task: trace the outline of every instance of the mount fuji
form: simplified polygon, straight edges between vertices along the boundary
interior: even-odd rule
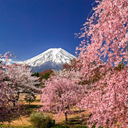
[[[77,58],[68,52],[61,48],[51,48],[42,53],[32,58],[25,61],[23,62],[26,64],[30,67],[32,72],[41,72],[45,70],[51,69],[55,70],[59,70],[62,69],[62,65],[65,63],[69,63],[71,61],[69,60],[75,59]]]

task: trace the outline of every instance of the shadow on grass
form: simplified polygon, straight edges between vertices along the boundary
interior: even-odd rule
[[[78,116],[71,118],[68,119],[68,124],[70,125],[72,125],[75,124],[73,125],[77,124],[81,124],[80,117]]]
[[[0,123],[0,128],[35,128],[30,125],[31,126],[12,126],[8,124],[9,125],[5,125]]]
[[[76,124],[80,124],[81,125],[81,124],[87,125],[87,120],[84,118],[82,118],[86,116],[85,114],[82,114],[83,112],[86,112],[86,110],[81,110],[81,111],[74,111],[73,113],[77,114],[75,117],[72,117],[72,118],[70,117],[70,118],[68,118],[68,123],[69,125],[76,125]],[[82,117],[79,116],[82,115]],[[80,114],[78,115],[78,114]]]
[[[87,126],[77,125],[66,125],[58,124],[52,127],[50,128],[89,128]]]
[[[20,108],[20,112],[22,116],[30,116],[30,114],[38,109],[39,109],[43,106],[41,105],[31,105],[31,103],[29,107],[29,105],[21,105]]]
[[[55,124],[57,125],[50,127],[53,128],[71,128],[68,126],[59,124]]]
[[[69,118],[68,120],[68,124],[71,125],[87,125],[87,120],[85,119],[81,119],[81,117],[80,116],[76,116],[72,118]]]
[[[36,111],[36,110],[41,108],[42,105],[31,105],[31,103],[29,107],[29,105],[20,105],[19,109],[18,107],[16,111],[15,109],[15,113],[17,114],[13,114],[9,112],[8,113],[8,117],[10,118],[11,116],[11,120],[14,120],[20,117],[21,116],[25,116],[29,117],[32,112]],[[4,122],[9,121],[5,119],[3,120],[2,121]],[[13,111],[13,110],[14,109],[10,110]],[[1,122],[1,121],[0,121],[0,122]]]

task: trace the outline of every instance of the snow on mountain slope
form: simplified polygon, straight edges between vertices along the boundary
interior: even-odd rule
[[[49,49],[46,51],[30,59],[25,61],[24,62],[32,68],[32,72],[41,72],[47,69],[53,69],[57,70],[62,69],[62,65],[65,63],[69,63],[71,59],[76,58],[76,57],[66,51],[61,48],[52,48],[50,49]]]

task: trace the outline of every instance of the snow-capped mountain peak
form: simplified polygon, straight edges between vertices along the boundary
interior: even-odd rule
[[[71,54],[63,49],[61,48],[51,48],[42,53],[30,59],[25,61],[25,63],[31,67],[32,68],[32,72],[41,72],[47,69],[61,69],[63,64],[65,63],[69,63],[71,59],[75,58],[76,60],[76,57]]]

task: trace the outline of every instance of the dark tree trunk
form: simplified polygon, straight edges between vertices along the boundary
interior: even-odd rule
[[[67,112],[63,113],[65,114],[65,123],[67,124],[68,123]]]
[[[19,93],[20,95],[19,91],[16,96],[16,99],[18,102],[19,98]]]
[[[19,93],[20,95],[19,91],[16,96],[13,100],[13,107],[17,106],[15,105],[16,101],[20,100],[19,99]]]
[[[13,107],[15,107],[15,98],[13,101]]]

